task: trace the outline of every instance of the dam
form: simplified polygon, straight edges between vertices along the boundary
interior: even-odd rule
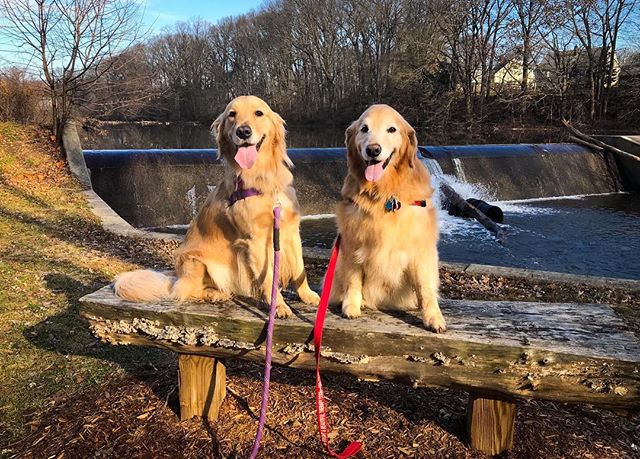
[[[478,198],[498,204],[504,209],[508,240],[502,247],[476,222],[450,216],[442,209],[439,214],[441,236],[439,246],[441,260],[480,263],[583,274],[640,279],[640,267],[626,261],[635,253],[640,253],[640,208],[638,175],[631,164],[625,164],[615,155],[595,152],[581,145],[569,143],[535,144],[439,146],[419,146],[418,156],[430,171],[436,192],[434,200],[440,202],[438,182],[446,181],[464,198]],[[215,149],[174,149],[138,150],[84,150],[84,157],[95,192],[123,218],[135,227],[182,234],[200,206],[222,177],[222,166]],[[332,217],[346,171],[345,148],[291,148],[288,152],[295,165],[294,182],[301,205],[303,243],[309,247],[328,248],[335,236],[335,223]],[[640,145],[635,138],[607,138],[611,142],[620,141],[629,152],[640,153]]]

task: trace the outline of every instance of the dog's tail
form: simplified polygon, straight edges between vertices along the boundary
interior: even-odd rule
[[[147,302],[151,301],[171,298],[173,285],[176,281],[176,277],[172,271],[161,272],[150,270],[137,270],[118,275],[115,280],[114,285],[114,290],[117,296],[128,301],[139,302]]]

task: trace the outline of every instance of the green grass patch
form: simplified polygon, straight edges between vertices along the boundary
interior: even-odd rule
[[[165,365],[172,358],[168,354],[150,349],[115,347],[102,344],[89,334],[88,328],[78,314],[80,297],[108,283],[115,274],[132,267],[131,263],[113,249],[118,244],[102,231],[86,203],[78,185],[69,175],[60,154],[50,142],[47,135],[36,128],[9,123],[0,123],[0,265],[0,445],[11,443],[25,432],[30,413],[54,404],[57,398],[75,394],[100,384],[124,372],[136,373],[154,366]]]

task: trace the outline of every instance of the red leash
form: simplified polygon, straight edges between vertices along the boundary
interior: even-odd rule
[[[328,429],[329,431],[326,412],[326,405],[321,378],[320,369],[321,347],[323,328],[336,267],[340,244],[340,235],[338,235],[333,248],[328,267],[322,291],[314,328],[314,342],[316,366],[316,399],[317,423],[322,442],[329,455],[339,459],[345,459],[353,456],[359,452],[362,446],[361,442],[352,442],[340,454],[334,451],[329,447]]]

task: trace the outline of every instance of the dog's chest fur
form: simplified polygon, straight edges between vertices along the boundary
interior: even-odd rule
[[[364,211],[352,203],[344,203],[338,213],[338,228],[356,262],[368,270],[377,268],[388,272],[391,277],[394,271],[403,271],[412,260],[418,255],[424,245],[425,236],[424,231],[431,216],[427,209],[415,206],[405,205],[395,212],[386,212],[383,207],[383,203],[380,204],[381,209],[371,212]]]

